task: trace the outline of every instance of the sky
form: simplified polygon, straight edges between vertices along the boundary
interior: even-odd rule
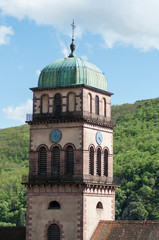
[[[113,92],[112,101],[112,105],[118,105],[126,103],[133,103],[138,100],[150,99],[159,97],[159,13],[158,15],[159,4],[159,0],[81,0],[79,1],[71,0],[0,0],[0,128],[6,128],[21,125],[25,123],[26,113],[32,113],[32,91],[28,88],[37,87],[40,71],[48,64],[58,59],[69,56],[70,51],[69,46],[71,42],[71,35],[72,33],[71,24],[74,18],[76,27],[75,32],[76,55],[94,64],[101,69],[107,79],[108,91]]]

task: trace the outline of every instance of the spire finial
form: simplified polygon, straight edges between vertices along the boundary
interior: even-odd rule
[[[75,57],[75,54],[73,53],[75,49],[76,45],[74,43],[74,31],[75,27],[76,27],[74,23],[74,18],[73,21],[71,25],[72,29],[72,42],[70,46],[71,51],[71,55],[70,53],[69,57]]]
[[[74,23],[74,18],[73,21],[71,25],[72,27],[72,43],[74,40],[74,30],[76,27]]]

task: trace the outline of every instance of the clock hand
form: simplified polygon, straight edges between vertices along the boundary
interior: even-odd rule
[[[102,143],[102,140],[99,136],[99,139]]]

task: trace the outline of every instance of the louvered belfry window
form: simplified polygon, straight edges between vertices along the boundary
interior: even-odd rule
[[[44,176],[46,175],[47,163],[47,152],[45,147],[41,147],[39,151],[39,175]]]
[[[108,152],[106,149],[104,152],[104,176],[108,177]]]
[[[60,151],[59,146],[58,148],[57,146],[53,148],[52,155],[52,176],[55,177],[59,177],[60,175]]]
[[[61,114],[61,107],[62,109],[61,102],[61,96],[58,92],[56,95],[55,93],[54,100],[54,106],[53,113],[54,111],[54,116],[60,116]]]
[[[98,148],[97,153],[97,175],[100,176],[101,176],[101,152],[100,148]]]
[[[60,229],[58,225],[54,224],[53,224],[49,226],[48,231],[48,240],[60,240]]]
[[[91,147],[89,153],[89,174],[94,175],[94,151],[93,147]]]
[[[99,114],[99,97],[97,95],[95,98],[95,112],[98,116]]]
[[[102,113],[104,113],[104,117],[106,117],[106,101],[107,100],[103,99],[103,106],[104,110],[103,108],[104,112]]]
[[[74,173],[74,154],[73,147],[72,146],[68,146],[66,149],[66,174],[73,175]]]

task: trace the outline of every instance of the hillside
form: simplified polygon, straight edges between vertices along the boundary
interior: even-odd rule
[[[121,181],[121,187],[116,192],[116,219],[151,220],[159,220],[159,137],[159,99],[154,99],[152,100],[138,101],[133,104],[125,104],[117,106],[112,106],[112,120],[117,126],[114,130],[114,175],[120,177]],[[28,160],[29,138],[29,127],[25,124],[24,126],[0,130],[0,213],[0,225],[8,223],[12,224],[21,225],[25,225],[25,209],[26,205],[25,200],[25,188],[20,183],[22,175],[28,173]]]
[[[28,173],[28,163],[29,153],[28,155],[29,147],[29,127],[26,125],[18,127],[10,128],[0,130],[0,189],[0,225],[9,225],[8,223],[12,224],[21,225],[25,225],[26,199],[25,201],[26,191],[25,186],[21,185],[21,181],[22,175]]]

